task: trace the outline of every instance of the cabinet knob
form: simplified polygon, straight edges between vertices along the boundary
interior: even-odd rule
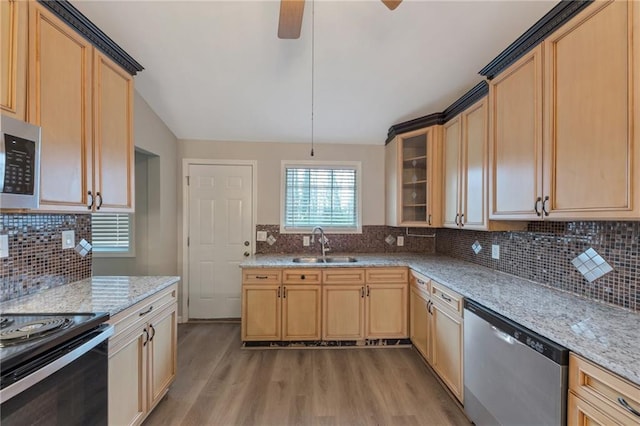
[[[304,280],[306,278],[304,274],[302,275],[301,276],[301,280]]]
[[[245,257],[249,257],[250,256],[250,252],[246,251],[245,250],[244,255]]]
[[[250,242],[249,241],[245,241],[244,244],[247,248],[250,244]]]

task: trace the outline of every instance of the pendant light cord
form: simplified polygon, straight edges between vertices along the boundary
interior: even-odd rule
[[[314,155],[314,79],[315,43],[315,2],[316,1],[312,0],[312,29],[311,40],[312,44],[311,71],[311,149],[310,156],[313,157]]]

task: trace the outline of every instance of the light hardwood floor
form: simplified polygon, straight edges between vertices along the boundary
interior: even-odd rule
[[[245,349],[240,348],[240,324],[195,323],[178,325],[178,375],[168,394],[145,421],[144,426],[167,425],[443,425],[469,425],[469,422],[413,348],[349,349],[272,349],[265,350]]]

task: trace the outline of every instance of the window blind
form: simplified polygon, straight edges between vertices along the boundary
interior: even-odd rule
[[[286,167],[285,172],[285,189],[284,216],[285,228],[307,228],[317,226],[349,230],[358,228],[357,176],[355,168],[308,168]]]
[[[131,216],[128,214],[104,214],[93,214],[91,219],[92,227],[92,244],[94,252],[129,252],[131,248]]]

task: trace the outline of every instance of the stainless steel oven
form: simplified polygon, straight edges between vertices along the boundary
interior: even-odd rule
[[[113,327],[103,323],[109,318],[107,314],[3,314],[0,319],[5,325],[0,331],[0,422],[3,426],[16,425],[108,425],[108,339],[113,333]]]

